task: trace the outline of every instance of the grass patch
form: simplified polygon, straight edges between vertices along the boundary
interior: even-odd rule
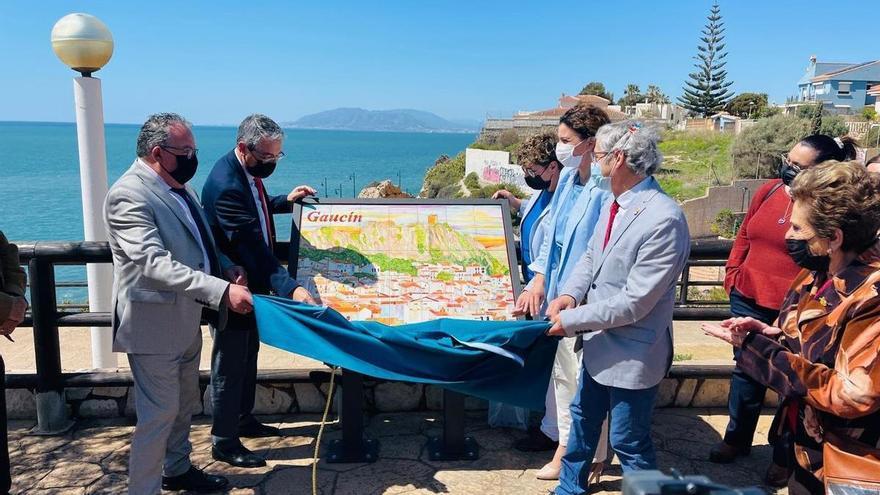
[[[689,353],[674,353],[673,358],[673,362],[676,362],[689,361],[693,359],[693,355]]]
[[[733,177],[730,149],[734,138],[732,134],[716,132],[665,131],[659,147],[665,158],[663,167],[670,169],[675,173],[663,173],[662,167],[657,176],[666,193],[680,201],[705,195],[707,186],[729,184]]]

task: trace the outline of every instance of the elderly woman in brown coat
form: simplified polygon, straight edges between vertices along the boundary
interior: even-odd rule
[[[792,189],[794,202],[790,229],[786,234],[787,248],[794,261],[803,268],[787,295],[775,327],[750,318],[732,318],[717,325],[703,324],[706,333],[723,339],[742,349],[737,364],[753,378],[776,391],[784,401],[781,423],[793,434],[794,445],[793,474],[789,481],[790,493],[822,493],[824,485],[832,489],[855,484],[875,490],[880,489],[880,461],[871,467],[871,456],[880,456],[880,285],[880,247],[876,234],[880,225],[880,176],[868,173],[863,165],[853,162],[827,162],[803,172],[795,179]],[[847,452],[855,454],[846,463],[838,462]],[[853,471],[853,461],[866,462]],[[879,483],[871,487],[872,477]]]

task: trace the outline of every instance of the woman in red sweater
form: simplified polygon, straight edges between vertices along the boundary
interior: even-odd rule
[[[825,135],[813,135],[802,140],[794,146],[784,158],[779,173],[781,179],[770,180],[758,189],[752,200],[745,218],[739,230],[726,265],[725,286],[730,298],[732,316],[749,316],[771,325],[775,322],[785,295],[800,270],[787,253],[784,236],[789,227],[792,204],[789,185],[800,171],[827,160],[847,161],[855,158],[855,142],[848,138],[835,139]],[[709,460],[718,463],[729,463],[739,456],[748,455],[767,388],[750,377],[736,367],[731,378],[729,398],[729,423],[723,440],[710,453]],[[771,441],[774,445],[773,461],[766,472],[765,481],[772,486],[785,486],[789,473],[787,444],[771,432]],[[740,350],[734,349],[735,356]]]

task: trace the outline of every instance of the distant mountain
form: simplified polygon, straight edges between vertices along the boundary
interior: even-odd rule
[[[478,132],[481,123],[474,121],[451,121],[429,112],[409,109],[387,110],[369,110],[358,108],[337,108],[337,109],[321,112],[305,116],[293,122],[284,123],[284,127],[297,128],[368,131],[423,132],[438,132],[465,133]]]

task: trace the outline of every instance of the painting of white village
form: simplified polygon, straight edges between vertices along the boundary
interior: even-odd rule
[[[371,320],[391,325],[420,322],[443,317],[488,320],[510,320],[515,300],[502,207],[497,205],[438,204],[434,205],[390,204],[324,204],[303,206],[300,219],[300,237],[297,280],[320,299],[320,303],[335,309],[351,320]]]

